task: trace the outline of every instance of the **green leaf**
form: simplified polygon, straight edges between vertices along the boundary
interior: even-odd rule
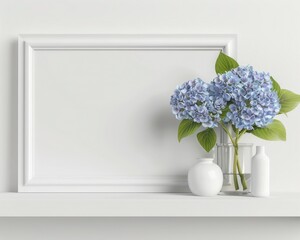
[[[179,125],[178,130],[178,141],[180,142],[182,138],[186,137],[194,133],[201,125],[200,123],[193,122],[192,120],[184,119],[184,121],[183,119]]]
[[[291,111],[295,108],[297,107],[297,106],[300,102],[300,95],[294,93],[288,90],[284,89],[283,88],[280,92],[279,97],[281,106],[280,113],[286,113]]]
[[[228,113],[230,109],[229,110],[229,105],[225,105],[227,106],[222,110],[222,114],[220,115],[221,119],[224,119],[225,118],[227,113]]]
[[[216,61],[215,66],[215,70],[217,74],[222,74],[228,71],[229,71],[234,68],[238,67],[239,65],[234,59],[221,52],[220,53]]]
[[[256,136],[265,140],[278,141],[280,140],[285,141],[286,139],[286,131],[284,125],[278,120],[274,120],[274,121],[265,127],[263,128],[257,128],[249,132]]]
[[[281,90],[281,88],[277,81],[272,77],[271,78],[272,83],[273,87],[273,89],[276,93],[277,91],[277,94],[280,94]]]
[[[203,148],[208,152],[215,146],[217,138],[215,131],[211,128],[207,128],[207,129],[203,131],[198,133],[197,136],[198,141]]]

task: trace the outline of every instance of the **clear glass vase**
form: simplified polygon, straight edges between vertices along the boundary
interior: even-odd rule
[[[249,193],[251,189],[250,181],[251,175],[251,160],[252,156],[253,144],[247,143],[239,143],[237,147],[232,144],[227,143],[225,144],[217,144],[217,164],[221,167],[223,174],[223,186],[221,191],[225,194],[234,194],[236,195]]]

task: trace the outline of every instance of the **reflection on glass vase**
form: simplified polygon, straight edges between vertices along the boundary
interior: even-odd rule
[[[236,194],[236,195],[249,193],[251,189],[250,183],[251,171],[251,163],[253,144],[243,143],[239,143],[237,147],[232,144],[217,144],[217,163],[222,170],[223,174],[223,186],[221,191],[225,194]]]

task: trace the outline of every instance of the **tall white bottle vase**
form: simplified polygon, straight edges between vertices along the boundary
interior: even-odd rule
[[[269,157],[265,154],[265,150],[263,146],[257,146],[256,149],[256,154],[253,156],[251,166],[251,194],[256,197],[267,197],[270,195],[269,184]]]

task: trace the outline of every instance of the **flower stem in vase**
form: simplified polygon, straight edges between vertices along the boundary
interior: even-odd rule
[[[248,188],[247,185],[244,175],[242,172],[240,165],[238,154],[238,142],[235,146],[234,144],[234,160],[233,167],[234,179],[235,189],[238,190],[239,188],[238,183],[236,186],[237,178],[237,170],[240,177],[242,186],[243,186],[243,190],[246,190]]]
[[[235,190],[239,190],[238,176],[237,175],[239,174],[243,188],[243,190],[246,190],[247,188],[247,184],[243,173],[242,172],[239,161],[238,152],[238,142],[242,135],[246,133],[246,130],[239,131],[238,129],[234,129],[235,131],[235,138],[233,137],[228,128],[224,123],[221,123],[221,125],[224,130],[229,137],[233,145],[234,149],[234,153],[233,172],[233,176],[234,180]],[[238,174],[237,172],[238,170]]]
[[[235,190],[239,190],[239,186],[237,176],[237,168],[238,156],[235,145],[234,148],[234,155],[233,170],[233,174],[234,180]]]

